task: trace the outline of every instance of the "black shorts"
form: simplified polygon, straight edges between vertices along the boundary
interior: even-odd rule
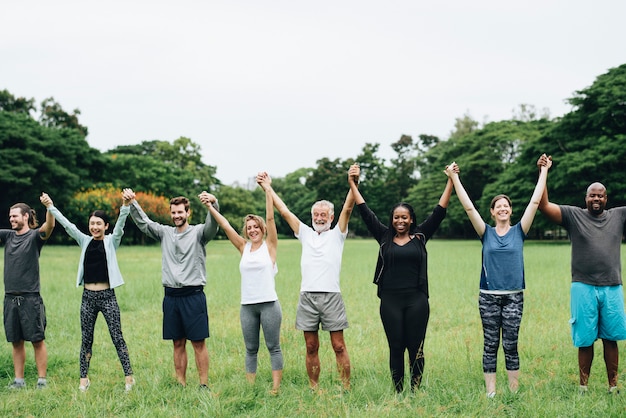
[[[5,294],[4,303],[4,325],[6,337],[8,342],[17,342],[24,341],[37,342],[45,340],[46,317],[44,304],[40,294],[36,293],[17,295]]]
[[[200,341],[209,337],[209,327],[206,297],[201,286],[191,292],[185,292],[179,296],[173,296],[167,290],[162,304],[163,310],[163,339],[168,340],[175,340],[186,339],[192,341]]]

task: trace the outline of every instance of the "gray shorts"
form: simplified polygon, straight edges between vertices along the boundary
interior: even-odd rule
[[[347,314],[341,293],[337,292],[301,292],[297,309],[296,320],[296,329],[304,331],[318,331],[320,323],[323,331],[339,331],[348,328]]]
[[[33,294],[13,295],[5,294],[4,303],[4,324],[6,337],[8,342],[16,342],[23,341],[38,342],[45,339],[46,320],[44,304],[40,294]]]

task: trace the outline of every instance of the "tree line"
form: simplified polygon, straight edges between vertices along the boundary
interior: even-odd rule
[[[596,77],[591,85],[575,92],[567,100],[572,110],[561,117],[551,118],[547,111],[537,111],[533,105],[521,105],[513,111],[510,119],[480,124],[468,114],[458,118],[448,139],[422,133],[416,138],[404,135],[390,145],[395,155],[387,161],[379,156],[380,143],[365,143],[352,159],[321,158],[315,167],[300,168],[282,178],[273,178],[273,187],[297,216],[305,222],[310,221],[310,207],[315,200],[328,199],[340,210],[348,190],[346,178],[349,166],[358,161],[362,174],[360,188],[370,207],[385,221],[392,206],[401,200],[413,204],[419,221],[426,218],[438,200],[446,181],[442,169],[453,160],[459,164],[463,183],[480,213],[487,218],[489,201],[497,194],[504,193],[511,197],[514,211],[512,221],[517,222],[529,200],[538,174],[536,160],[543,152],[553,157],[554,163],[549,175],[548,188],[551,202],[583,206],[586,187],[592,182],[600,181],[607,187],[609,207],[626,205],[626,177],[623,163],[626,159],[626,63]],[[131,187],[139,192],[138,200],[154,220],[169,224],[169,197],[187,195],[192,203],[192,223],[203,222],[207,210],[194,198],[202,189],[208,189],[218,197],[222,212],[237,229],[247,213],[264,214],[264,195],[259,188],[251,190],[235,185],[225,185],[215,176],[216,168],[201,161],[201,147],[189,138],[181,137],[172,141],[150,140],[134,145],[118,146],[105,152],[92,148],[87,141],[88,128],[80,124],[78,108],[69,114],[51,97],[36,105],[34,100],[16,96],[4,89],[0,94],[0,210],[7,210],[15,202],[25,202],[38,210],[41,221],[45,213],[37,198],[43,190],[49,193],[63,212],[85,232],[88,214],[95,209],[106,209],[115,218],[121,202],[120,192],[123,187]],[[437,236],[455,238],[474,238],[475,234],[460,204],[453,198]],[[530,234],[532,238],[553,237],[558,230],[541,216],[537,216]],[[350,234],[367,237],[367,230],[356,212],[350,222]],[[144,243],[142,234],[129,221],[124,243]],[[279,234],[292,236],[289,226],[277,216]],[[64,233],[53,235],[55,242],[68,242]],[[0,218],[0,227],[9,228],[8,215]]]

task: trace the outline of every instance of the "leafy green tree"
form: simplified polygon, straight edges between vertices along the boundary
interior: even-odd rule
[[[582,206],[585,192],[588,185],[593,182],[600,181],[607,187],[609,198],[609,207],[626,205],[626,180],[624,176],[623,163],[626,159],[626,63],[599,76],[591,86],[576,92],[569,102],[574,109],[562,117],[550,132],[543,136],[533,145],[535,153],[542,152],[552,155],[554,163],[549,175],[548,184],[550,200],[557,203]]]
[[[385,164],[385,160],[381,158],[377,155],[379,150],[380,144],[376,143],[366,143],[357,157],[357,161],[361,170],[361,177],[359,187],[360,190],[366,200],[368,206],[377,214],[386,213],[389,209],[388,202],[394,198],[389,196],[387,192],[386,183],[388,176],[388,168]],[[358,210],[355,210],[350,220],[349,226],[349,230],[353,233],[359,236],[368,236],[369,232],[360,217]],[[347,186],[347,175],[344,179]]]
[[[283,178],[272,178],[272,187],[285,203],[292,213],[294,213],[300,220],[306,224],[311,224],[311,206],[317,200],[318,192],[310,187],[307,182],[307,178],[310,174],[312,170],[308,168],[301,168],[291,173],[289,173]],[[277,212],[275,218],[277,226],[277,230],[280,235],[287,237],[293,237],[293,232],[289,226]],[[346,180],[347,178],[347,170],[346,172]]]
[[[493,195],[500,193],[510,194],[512,198],[516,197],[515,188],[504,183],[497,193],[492,193],[488,186],[498,181],[517,159],[525,142],[538,138],[549,123],[545,121],[530,122],[510,121],[502,121],[487,124],[483,127],[468,134],[439,143],[424,155],[428,164],[423,167],[423,175],[419,183],[410,191],[408,201],[414,204],[418,219],[425,219],[438,201],[447,179],[441,171],[451,162],[456,160],[461,170],[461,178],[470,197],[485,220],[489,220],[488,206]],[[476,236],[467,219],[466,214],[454,196],[448,208],[448,214],[439,230],[439,234],[467,238]],[[524,197],[526,204],[530,195]],[[527,172],[534,172],[531,166]]]
[[[239,233],[243,235],[243,221],[246,215],[251,214],[255,214],[265,219],[265,195],[262,189],[257,187],[252,191],[243,188],[221,185],[213,192],[218,199],[220,207],[220,212]],[[227,237],[221,228],[218,232],[218,237],[225,239]],[[279,217],[278,212],[275,216]]]
[[[39,120],[40,124],[46,127],[53,128],[64,128],[76,130],[81,133],[84,138],[88,135],[88,128],[85,126],[80,124],[78,120],[78,115],[80,115],[80,109],[75,109],[72,114],[68,113],[51,97],[41,102],[41,112]]]
[[[50,128],[40,125],[25,112],[16,112],[0,111],[0,182],[0,208],[7,208],[15,202],[22,201],[36,208],[40,206],[38,198],[42,191],[46,191],[59,203],[67,203],[75,191],[91,185],[94,180],[101,181],[100,176],[104,173],[102,157],[99,151],[90,147],[81,132],[67,128]],[[0,217],[4,222],[6,217]]]
[[[468,110],[463,116],[455,119],[454,129],[450,132],[449,139],[454,139],[462,137],[467,135],[479,129],[480,123],[472,118]]]
[[[17,98],[11,94],[8,90],[0,90],[0,111],[8,112],[21,113],[28,115],[35,110],[35,104],[34,99],[28,99],[21,97]]]
[[[316,198],[309,202],[308,214],[307,218],[310,219],[310,209],[315,200],[328,200],[334,204],[335,214],[333,225],[337,222],[348,192],[347,174],[350,165],[354,163],[354,159],[340,160],[341,159],[330,160],[326,157],[317,161],[317,168],[311,171],[309,175],[306,179],[306,187],[316,192]],[[299,219],[304,221],[304,217]]]
[[[200,223],[206,215],[206,209],[196,197],[202,190],[210,191],[221,183],[214,176],[217,168],[204,164],[201,159],[200,146],[187,138],[181,137],[171,143],[162,140],[144,141],[137,145],[126,145],[116,147],[106,152],[109,167],[108,172],[115,174],[114,184],[120,187],[130,187],[134,189],[159,194],[170,198],[176,196],[185,196],[189,198],[191,203],[191,208]]]

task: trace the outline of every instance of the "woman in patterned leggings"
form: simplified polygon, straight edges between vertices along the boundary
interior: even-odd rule
[[[484,222],[461,183],[456,163],[452,163],[446,170],[446,174],[452,179],[457,195],[482,243],[482,264],[479,299],[479,310],[482,322],[484,338],[483,368],[487,397],[492,398],[496,393],[496,374],[497,354],[499,347],[501,334],[509,387],[512,392],[517,392],[519,385],[518,381],[519,371],[518,336],[523,310],[523,292],[525,285],[523,255],[523,243],[531,226],[546,185],[547,173],[552,161],[546,158],[530,201],[519,223],[511,225],[512,206],[510,198],[505,195],[499,195],[493,198],[490,205],[490,213],[497,226],[493,227]]]
[[[77,286],[84,285],[80,312],[82,340],[80,354],[80,377],[79,390],[84,392],[89,388],[90,384],[88,373],[92,352],[94,330],[98,312],[102,312],[107,324],[114,345],[117,351],[125,376],[125,391],[130,391],[135,383],[126,343],[122,335],[119,306],[116,299],[114,288],[124,284],[116,257],[116,250],[120,244],[123,233],[123,227],[129,212],[128,202],[124,200],[124,204],[120,209],[120,214],[112,234],[105,234],[109,227],[108,217],[104,211],[98,210],[93,212],[89,218],[89,231],[91,235],[84,234],[61,213],[46,194],[47,208],[72,238],[76,240],[82,250],[78,267]]]

